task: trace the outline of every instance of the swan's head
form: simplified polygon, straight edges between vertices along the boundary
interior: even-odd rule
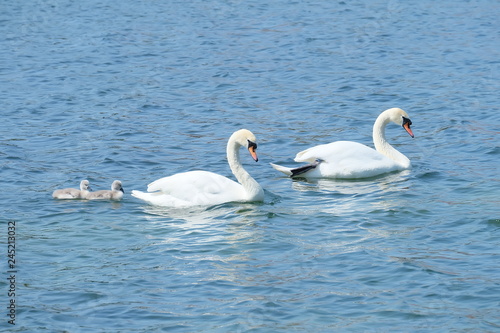
[[[116,180],[112,183],[111,188],[114,191],[120,191],[124,193],[124,190],[123,190],[121,181],[117,180]]]
[[[412,131],[410,125],[411,127],[412,123],[407,113],[403,110],[399,108],[393,108],[386,111],[384,111],[389,113],[389,119],[393,122],[403,127],[409,135],[414,139],[414,135]]]
[[[87,180],[82,180],[80,184],[80,190],[91,190],[90,188],[89,181]]]
[[[253,159],[254,159],[257,163],[258,159],[256,151],[257,147],[256,138],[254,134],[250,131],[245,129],[241,129],[233,133],[232,137],[230,139],[234,140],[235,142],[241,146],[245,146],[248,150]]]

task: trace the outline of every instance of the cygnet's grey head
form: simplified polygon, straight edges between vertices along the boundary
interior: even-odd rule
[[[88,180],[82,180],[80,184],[80,190],[90,190],[90,185],[88,184],[90,184]]]
[[[124,193],[124,192],[121,181],[117,180],[116,180],[112,183],[111,188],[114,191],[120,191]]]

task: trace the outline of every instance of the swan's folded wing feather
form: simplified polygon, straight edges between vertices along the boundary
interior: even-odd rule
[[[371,148],[359,143],[351,141],[337,141],[331,143],[315,146],[300,152],[296,156],[294,160],[297,162],[306,162],[313,163],[317,160],[329,161],[340,160],[345,155],[349,156],[353,155],[355,156],[364,153],[377,152]]]
[[[148,192],[160,192],[168,196],[184,201],[199,205],[215,203],[215,204],[230,201],[236,201],[244,199],[244,190],[242,185],[228,178],[211,172],[203,171],[189,171],[162,178],[155,181],[148,185]]]
[[[315,160],[322,160],[316,170],[311,172],[309,176],[314,177],[349,178],[361,178],[374,176],[384,172],[388,172],[398,170],[398,166],[394,161],[371,148],[365,145],[356,142],[348,141],[339,141],[331,143],[316,146],[298,153],[294,161],[314,163]]]

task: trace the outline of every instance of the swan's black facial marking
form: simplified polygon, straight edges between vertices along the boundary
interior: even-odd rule
[[[247,139],[248,143],[248,149],[253,148],[255,151],[257,148],[257,144],[253,142],[252,141]]]
[[[412,121],[410,119],[403,116],[402,119],[403,117],[403,123],[402,125],[404,128],[405,124],[408,124],[408,128],[411,124],[412,126]]]

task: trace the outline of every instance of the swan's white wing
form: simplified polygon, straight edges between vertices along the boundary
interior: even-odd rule
[[[360,143],[349,141],[338,141],[332,143],[316,146],[298,153],[295,159],[296,162],[307,162],[312,163],[318,160],[322,161],[317,167],[302,176],[306,177],[357,178],[361,178],[372,177],[383,173],[395,171],[401,169],[399,165],[392,160],[373,149]]]
[[[348,141],[338,141],[327,144],[324,144],[315,146],[307,149],[298,153],[297,154],[294,160],[297,162],[307,162],[312,163],[319,159],[325,161],[329,160],[330,161],[336,160],[338,161],[347,157],[355,156],[360,152],[370,153],[372,151],[378,154],[375,150],[365,145],[356,142]]]
[[[139,191],[133,191],[133,196],[149,202],[156,205],[180,207],[184,206],[203,205],[214,205],[226,202],[246,200],[246,193],[242,185],[226,177],[211,172],[203,171],[191,171],[189,172],[181,173],[159,179],[148,185],[148,193],[144,193]]]

